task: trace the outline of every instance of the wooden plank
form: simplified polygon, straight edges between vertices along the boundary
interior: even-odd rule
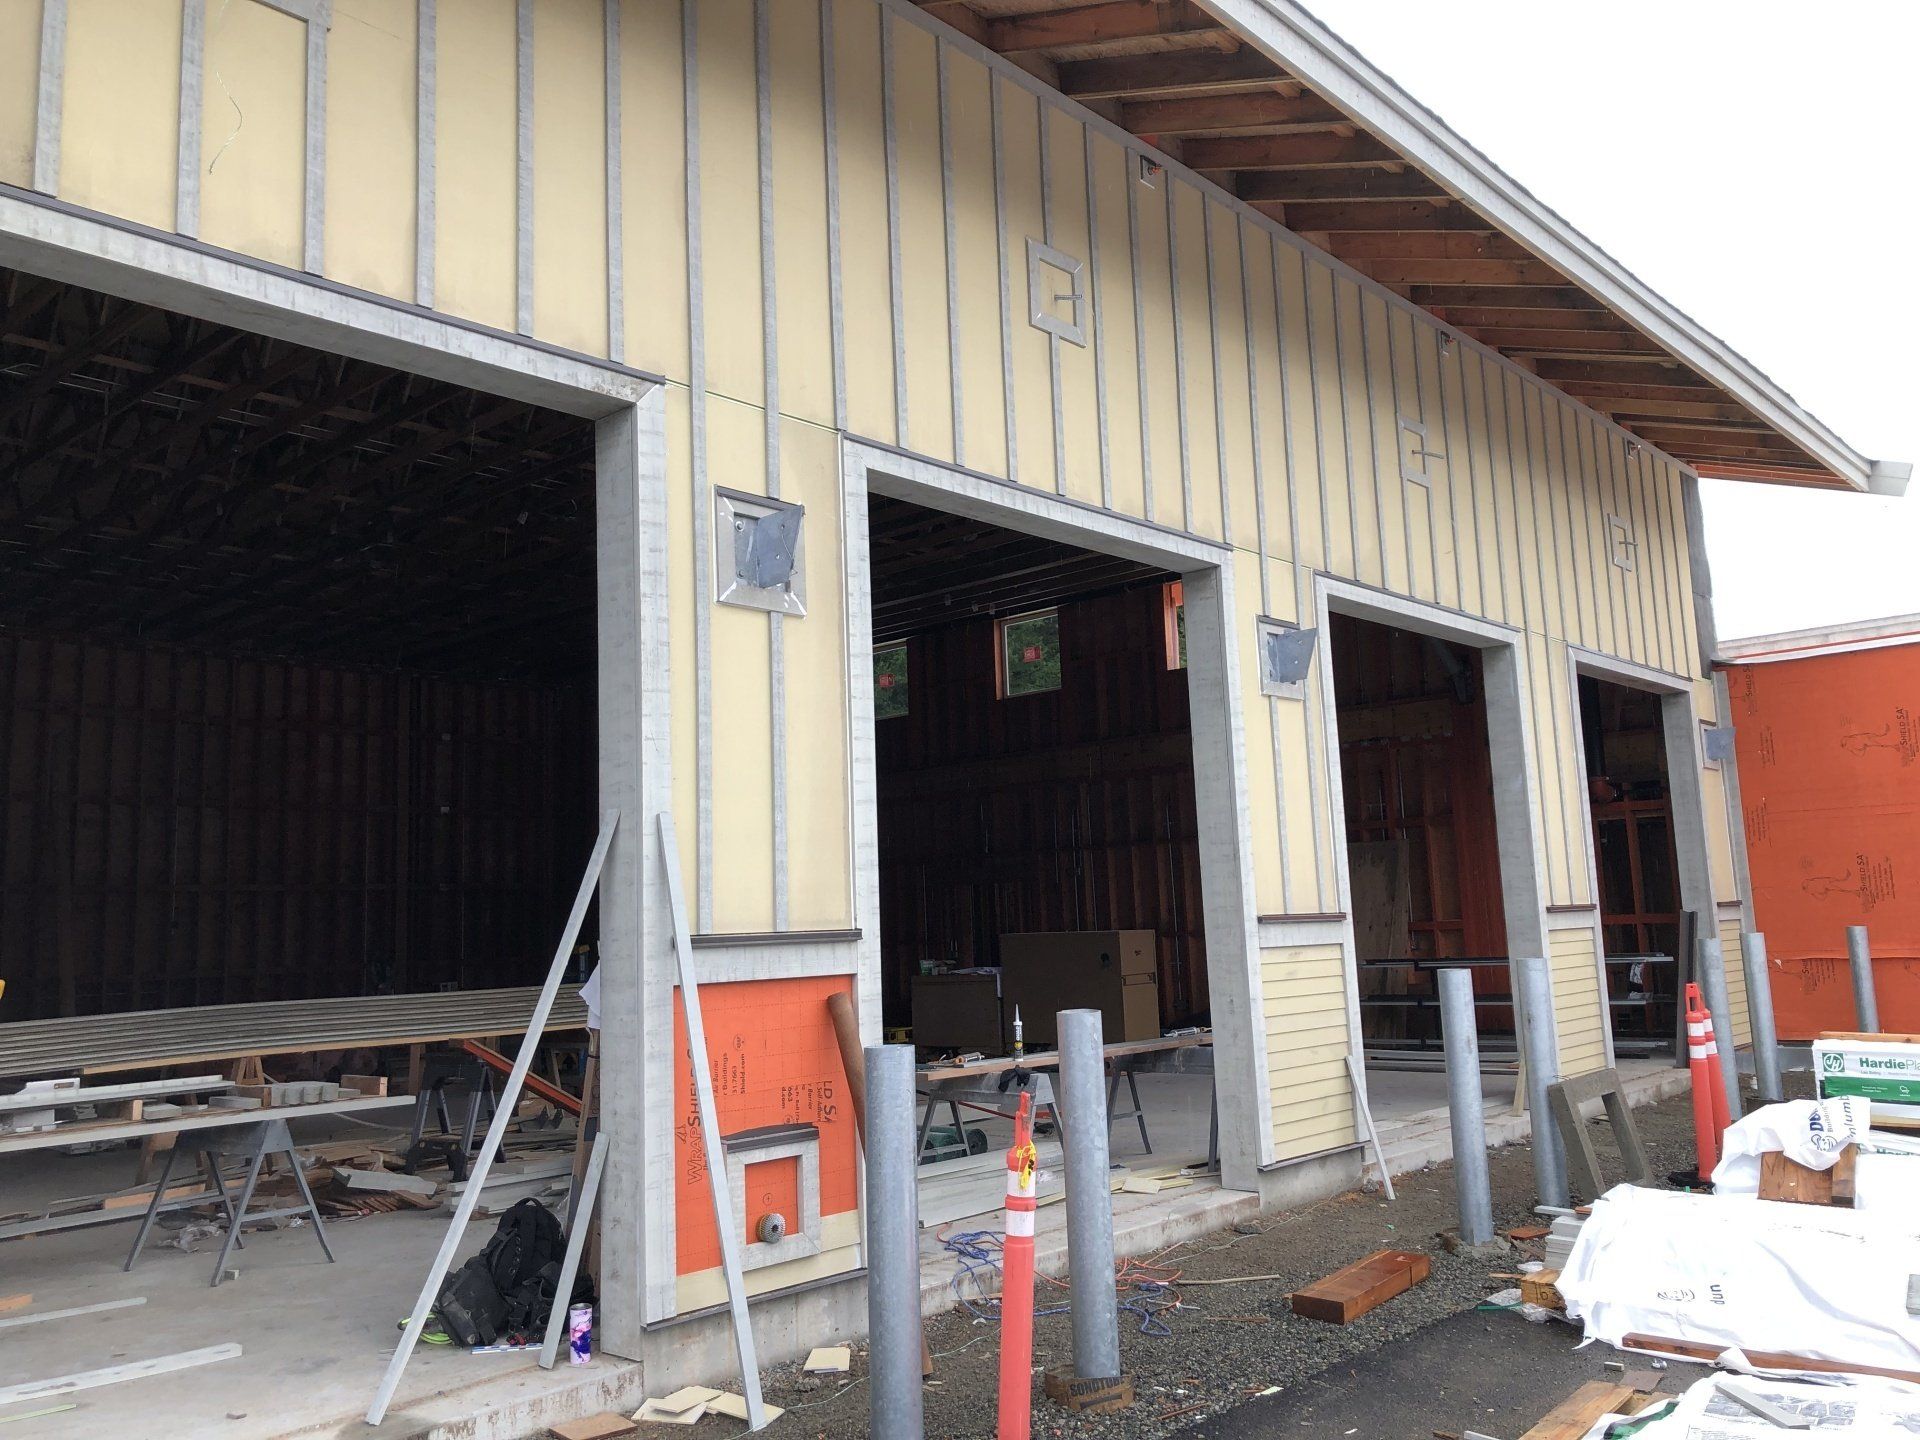
[[[1429,1278],[1432,1260],[1425,1253],[1383,1249],[1367,1256],[1294,1293],[1290,1298],[1294,1312],[1300,1315],[1340,1325],[1348,1324],[1381,1304]]]
[[[1856,1147],[1848,1146],[1840,1154],[1832,1168],[1821,1170],[1805,1166],[1778,1152],[1762,1153],[1758,1195],[1761,1200],[1828,1206],[1836,1204],[1851,1207],[1853,1200]]]
[[[1841,1362],[1780,1352],[1752,1350],[1743,1348],[1742,1352],[1753,1366],[1763,1369],[1799,1370],[1819,1373],[1862,1374],[1920,1384],[1920,1371],[1904,1370]],[[1629,1333],[1621,1339],[1619,1349],[1669,1355],[1711,1362],[1729,1347],[1638,1333]]]
[[[1539,1306],[1544,1309],[1558,1312],[1565,1310],[1565,1302],[1557,1288],[1559,1269],[1545,1269],[1522,1276],[1520,1286],[1523,1302]]]
[[[1135,134],[1156,139],[1200,132],[1264,131],[1290,127],[1317,129],[1352,124],[1350,117],[1316,93],[1289,96],[1276,89],[1264,88],[1239,93],[1124,101],[1121,111],[1121,125]]]
[[[72,1393],[128,1380],[158,1375],[241,1357],[243,1348],[238,1343],[228,1343],[44,1380],[23,1382],[0,1388],[0,1406],[21,1400]]]
[[[1521,1436],[1519,1440],[1584,1440],[1600,1417],[1610,1413],[1630,1413],[1637,1405],[1637,1393],[1627,1386],[1600,1381],[1587,1381],[1560,1403],[1545,1417]]]
[[[269,1107],[251,1110],[224,1110],[157,1120],[70,1125],[53,1130],[15,1135],[0,1135],[0,1154],[85,1141],[131,1139],[278,1118],[305,1118],[348,1113],[394,1105],[414,1103],[411,1096],[365,1097],[300,1106]]]
[[[619,1440],[623,1437],[635,1435],[639,1432],[639,1423],[622,1414],[603,1413],[581,1419],[558,1422],[549,1427],[549,1434],[556,1440]]]

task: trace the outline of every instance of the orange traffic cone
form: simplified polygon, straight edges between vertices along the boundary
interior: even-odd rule
[[[1727,1108],[1723,1084],[1719,1072],[1710,1016],[1701,999],[1698,984],[1690,983],[1685,986],[1686,1021],[1699,1180],[1705,1182],[1718,1164],[1720,1134],[1725,1129]]]
[[[1000,1307],[1001,1343],[999,1362],[998,1440],[1030,1440],[1035,1251],[1036,1179],[1037,1156],[1029,1128],[1030,1094],[1022,1093],[1015,1117],[1013,1143],[1007,1154],[1006,1222],[1002,1261],[1003,1283]]]

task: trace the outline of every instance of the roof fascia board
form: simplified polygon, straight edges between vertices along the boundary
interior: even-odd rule
[[[1856,489],[1870,489],[1873,464],[1785,394],[1752,365],[1647,286],[1493,164],[1292,0],[1197,0],[1203,8],[1401,152],[1450,192],[1506,229],[1508,233],[1766,420]]]
[[[1816,656],[1901,645],[1920,644],[1920,613],[1767,634],[1720,642],[1714,659],[1720,664],[1756,664],[1808,658]]]

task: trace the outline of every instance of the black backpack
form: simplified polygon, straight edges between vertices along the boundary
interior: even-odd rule
[[[450,1334],[462,1345],[490,1345],[503,1336],[530,1336],[544,1331],[553,1306],[566,1242],[558,1219],[536,1199],[526,1197],[503,1213],[495,1232],[483,1248],[445,1280],[435,1306]],[[593,1297],[591,1280],[579,1273],[566,1304],[590,1302]]]

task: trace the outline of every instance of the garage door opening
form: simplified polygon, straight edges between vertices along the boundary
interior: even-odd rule
[[[1481,1057],[1489,1104],[1510,1098],[1517,1057],[1482,652],[1447,640],[1335,612],[1330,619],[1337,727],[1360,1010],[1372,1105],[1385,1122],[1446,1102],[1437,976],[1441,968],[1464,965],[1473,976]]]
[[[1137,1058],[1135,1076],[1115,1065],[1116,1111],[1124,1116],[1137,1092],[1147,1115],[1112,1125],[1116,1159],[1198,1159],[1212,1118],[1201,1031],[1210,1017],[1182,588],[1179,577],[1154,567],[876,493],[869,500],[883,1019],[889,1032],[910,1038],[927,1067],[963,1059],[992,1084],[1012,1053],[1017,1008],[1027,1055],[1053,1050],[1057,1010],[1101,1008],[1107,1043],[1187,1041]],[[962,1102],[929,1106],[922,1158],[929,1170],[981,1169],[982,1184],[923,1199],[923,1222],[946,1207],[994,1204],[992,1171],[1008,1131],[989,1108]]]

